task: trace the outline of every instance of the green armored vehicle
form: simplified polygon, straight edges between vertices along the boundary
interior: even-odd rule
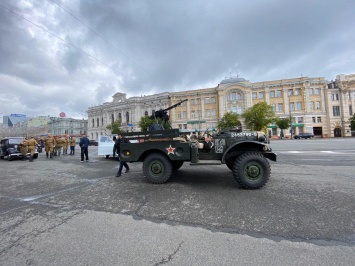
[[[167,182],[171,176],[173,172],[178,170],[182,166],[184,162],[189,162],[191,166],[202,165],[218,165],[225,164],[233,173],[234,178],[239,185],[247,189],[256,189],[260,188],[266,184],[270,175],[270,166],[268,160],[276,161],[276,154],[272,152],[267,136],[262,132],[240,132],[233,130],[224,131],[214,135],[209,139],[202,138],[188,140],[179,136],[179,129],[172,129],[168,130],[157,130],[142,132],[132,132],[123,134],[123,141],[121,144],[121,152],[120,157],[122,161],[131,162],[143,162],[143,173],[150,182],[158,184]]]

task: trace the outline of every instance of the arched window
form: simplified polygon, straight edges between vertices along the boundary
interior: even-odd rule
[[[114,114],[112,112],[111,117],[111,122],[113,125],[114,121]]]
[[[155,113],[155,110],[152,110],[152,115],[156,114]]]
[[[122,114],[120,112],[118,115],[119,120],[122,121]]]
[[[104,120],[102,116],[101,120],[101,124],[103,127]]]
[[[95,127],[94,123],[94,119],[92,119],[92,127]]]
[[[148,116],[148,111],[145,111],[145,116]]]
[[[127,110],[126,115],[126,122],[128,125],[129,121],[129,112]]]
[[[99,127],[99,118],[97,118],[97,127]]]

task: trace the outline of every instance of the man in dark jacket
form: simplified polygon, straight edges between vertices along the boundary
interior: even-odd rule
[[[79,145],[81,148],[81,162],[84,162],[84,156],[85,154],[86,162],[90,161],[89,160],[88,153],[88,147],[90,143],[89,139],[87,138],[85,134],[83,134],[80,140]]]
[[[120,155],[120,145],[122,141],[122,136],[123,135],[119,134],[114,146],[114,152],[116,151],[118,155],[118,158]],[[116,175],[116,177],[120,177],[123,167],[124,166],[126,170],[125,173],[129,172],[130,169],[126,162],[123,162],[121,159],[120,162],[119,169]]]

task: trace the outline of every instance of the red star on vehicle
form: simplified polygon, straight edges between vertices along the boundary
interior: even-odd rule
[[[174,152],[175,148],[172,148],[171,144],[169,147],[170,148],[166,148],[168,152],[168,156],[170,154],[174,154]]]

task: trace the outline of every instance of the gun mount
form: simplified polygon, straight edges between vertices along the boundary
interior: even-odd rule
[[[164,122],[167,122],[169,119],[168,111],[180,105],[184,102],[188,100],[189,99],[184,99],[186,100],[183,100],[174,105],[171,106],[165,109],[161,109],[155,112],[150,118],[153,119],[160,118],[164,120]]]

